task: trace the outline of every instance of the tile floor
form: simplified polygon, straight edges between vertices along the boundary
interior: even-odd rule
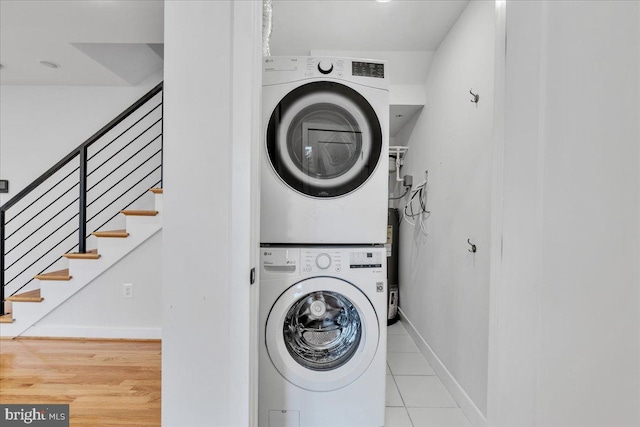
[[[470,423],[408,334],[401,321],[388,327],[387,374],[386,408],[385,427],[469,427]]]

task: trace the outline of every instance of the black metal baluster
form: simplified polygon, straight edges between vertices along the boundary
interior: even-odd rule
[[[79,230],[78,253],[86,253],[86,211],[87,203],[86,199],[87,193],[87,145],[80,148],[80,155],[79,159],[80,163],[79,172]]]
[[[30,270],[38,263],[53,252],[60,243],[71,240],[74,233],[79,233],[78,244],[70,248],[67,252],[73,251],[77,247],[79,253],[87,253],[87,231],[90,227],[92,218],[88,215],[91,211],[89,199],[94,197],[88,194],[91,190],[87,184],[92,181],[89,177],[89,167],[94,173],[96,168],[88,164],[90,160],[88,148],[98,142],[102,143],[101,139],[123,122],[141,107],[144,106],[156,96],[160,95],[161,103],[156,105],[147,112],[95,153],[91,157],[96,155],[132,130],[139,133],[125,145],[125,149],[152,129],[153,125],[141,132],[137,131],[138,127],[142,125],[143,120],[159,110],[161,117],[154,124],[160,123],[160,135],[162,139],[163,123],[163,82],[154,88],[93,135],[77,148],[58,162],[47,171],[0,207],[0,315],[5,314],[4,299],[17,293],[34,279],[29,279],[26,283],[22,284],[24,274],[30,275]],[[36,213],[26,211],[33,205],[38,209],[44,197],[52,191],[58,192],[61,184],[69,177],[73,176],[77,172],[79,177],[78,182],[62,194],[63,196],[74,190],[75,185],[78,185],[79,197],[64,208],[63,210],[79,202],[78,218],[79,226],[77,230],[72,231],[58,244],[48,249],[43,249],[42,244],[56,232],[65,227],[67,223],[75,220],[75,216],[60,226],[41,241],[24,249],[27,244],[27,240],[38,233],[55,220],[62,211],[53,214],[49,213],[44,217],[46,211],[53,207],[60,197],[55,197],[53,201]],[[160,155],[160,164],[127,190],[116,196],[113,201],[100,211],[97,215],[114,204],[119,202],[126,203],[130,193],[152,175],[160,168],[160,180],[154,184],[162,186],[163,158],[163,142],[161,138],[160,149],[136,167],[130,173],[146,166],[155,156]],[[78,155],[79,165],[75,170],[61,172],[66,175],[39,195],[35,200],[28,202],[28,206],[21,208],[17,213],[11,212],[9,220],[5,221],[7,217],[5,212],[22,200],[36,190],[48,186],[49,180],[53,181],[55,175],[67,165],[74,161]],[[31,257],[29,265],[17,274],[13,274],[12,266],[27,256]],[[30,215],[20,224],[16,224],[17,229],[8,234],[7,224],[20,215]],[[26,236],[16,245],[4,241],[22,230],[29,230]],[[6,261],[14,256],[7,256],[16,249],[17,260],[8,266]],[[37,219],[41,220],[36,230],[24,228]],[[132,158],[135,154],[113,169],[122,170],[123,163],[133,164]],[[38,271],[44,272],[62,257],[58,257],[44,269],[38,267]],[[149,188],[148,185],[143,193],[137,196],[127,207],[143,196]],[[136,152],[138,154],[159,137],[157,135],[152,141]],[[37,255],[31,256],[36,250],[40,251]],[[111,156],[103,164],[115,157]],[[107,176],[113,176],[111,171]],[[19,288],[15,290],[16,283]],[[114,191],[115,186],[110,189]],[[50,261],[48,257],[46,264]]]
[[[163,145],[164,117],[164,91],[162,91],[161,94],[161,120],[162,118],[161,127],[161,148],[160,146],[161,151],[160,166],[161,164],[160,175],[160,188],[163,188]]]
[[[5,283],[4,279],[5,257],[5,214],[4,210],[0,210],[0,316],[5,315]]]

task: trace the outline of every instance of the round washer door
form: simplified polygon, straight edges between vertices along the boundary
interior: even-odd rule
[[[382,132],[378,117],[368,101],[354,89],[336,82],[320,81],[302,85],[288,93],[278,104],[271,115],[266,134],[266,147],[271,164],[278,175],[289,187],[307,196],[323,198],[337,197],[349,193],[364,184],[374,171],[379,161],[382,150]]]
[[[326,391],[335,390],[347,386],[360,377],[369,367],[378,349],[380,331],[377,315],[369,299],[356,287],[350,283],[340,279],[328,277],[317,277],[298,282],[282,293],[273,306],[267,319],[265,337],[268,354],[275,367],[284,378],[295,385],[304,389],[314,391]]]

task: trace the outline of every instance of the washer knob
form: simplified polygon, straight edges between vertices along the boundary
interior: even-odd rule
[[[328,74],[332,72],[333,70],[333,65],[331,61],[325,60],[321,60],[318,64],[318,70],[323,74]]]
[[[331,258],[328,254],[324,253],[320,253],[316,258],[316,264],[320,269],[324,270],[328,268],[331,264]]]

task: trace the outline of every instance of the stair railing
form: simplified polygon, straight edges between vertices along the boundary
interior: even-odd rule
[[[163,83],[161,82],[12,198],[0,207],[0,302],[0,316],[5,314],[5,299],[29,286],[35,276],[43,273],[60,262],[63,254],[75,251],[86,254],[88,240],[92,232],[114,223],[120,211],[138,202],[153,187],[162,186]]]

